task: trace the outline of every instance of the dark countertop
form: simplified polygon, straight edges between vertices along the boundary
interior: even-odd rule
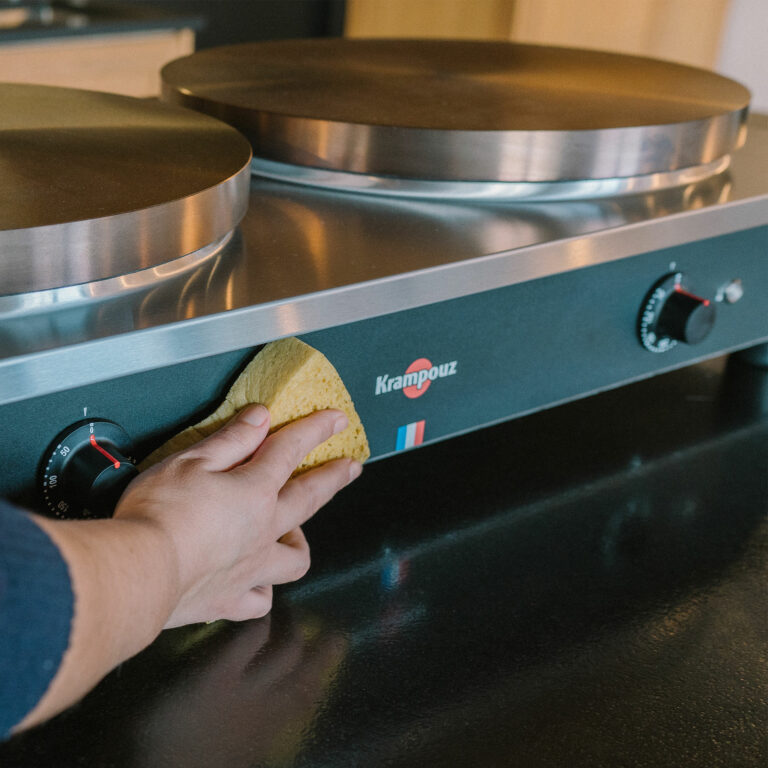
[[[768,372],[720,360],[689,368],[370,465],[356,485],[342,493],[306,527],[315,563],[305,581],[279,591],[271,617],[239,625],[221,622],[165,632],[150,648],[108,676],[83,702],[51,722],[0,747],[0,764],[7,768],[27,766],[430,766],[759,766],[768,760],[768,623],[766,579],[768,563]]]
[[[0,44],[52,38],[140,32],[186,28],[198,31],[205,26],[205,20],[200,16],[184,14],[175,14],[164,9],[160,10],[144,4],[116,3],[89,3],[82,8],[62,2],[54,2],[50,10],[33,13],[29,20],[19,26],[7,28],[0,27]]]

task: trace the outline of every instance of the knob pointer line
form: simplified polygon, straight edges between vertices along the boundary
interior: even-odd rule
[[[710,302],[709,300],[691,293],[683,288],[678,284],[674,288],[675,292],[681,294],[690,298],[701,302],[705,306],[709,306]]]
[[[92,433],[90,436],[90,441],[91,445],[95,448],[110,461],[113,465],[115,469],[120,467],[121,463],[107,451],[97,443],[95,436]]]

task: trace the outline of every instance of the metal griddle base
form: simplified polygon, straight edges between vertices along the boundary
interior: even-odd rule
[[[39,729],[0,747],[2,766],[27,766],[424,766],[764,766],[768,672],[763,662],[768,640],[765,588],[768,565],[768,372],[761,370],[719,359],[371,465],[357,484],[343,493],[306,527],[315,563],[305,581],[279,592],[271,618],[241,625],[218,624],[168,631],[150,648],[112,674],[80,705]]]

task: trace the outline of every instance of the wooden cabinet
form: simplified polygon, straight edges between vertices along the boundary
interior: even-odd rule
[[[573,2],[558,0],[517,0],[511,34],[513,39],[530,42],[591,48],[656,57],[708,68],[715,66],[729,0],[580,0]]]
[[[508,39],[511,29],[514,2],[506,0],[347,0],[345,34],[351,37],[406,37],[484,39]]]
[[[168,29],[110,34],[79,35],[6,42],[0,45],[0,80],[6,82],[18,82],[90,89],[141,97],[157,96],[160,91],[159,71],[165,63],[194,51],[194,31],[190,29]]]
[[[346,35],[353,37],[440,37],[486,39],[509,39],[523,42],[591,48],[663,58],[705,67],[714,67],[728,7],[728,0],[347,0]]]

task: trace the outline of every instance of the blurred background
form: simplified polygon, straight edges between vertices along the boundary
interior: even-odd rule
[[[168,61],[198,49],[253,40],[347,35],[353,37],[435,37],[507,40],[601,49],[663,58],[715,70],[741,81],[753,91],[753,110],[768,111],[768,84],[764,52],[768,37],[768,2],[764,0],[162,0],[120,0],[0,0],[0,80],[89,88],[146,97],[159,93],[158,70]]]

